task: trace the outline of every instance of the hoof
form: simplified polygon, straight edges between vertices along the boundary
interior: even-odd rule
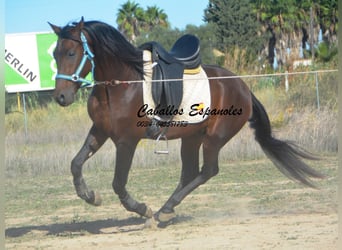
[[[168,222],[173,219],[176,215],[175,216],[175,212],[167,213],[166,213],[161,212],[157,213],[155,217],[156,217],[156,219],[160,222]]]
[[[149,207],[148,206],[144,215],[144,217],[149,218],[153,218],[153,212],[151,208]]]
[[[147,218],[145,224],[144,223],[144,228],[149,229],[155,229],[157,228],[157,224],[153,216],[151,218]]]
[[[94,200],[93,205],[96,206],[100,206],[102,204],[102,200],[101,196],[98,192],[94,192]]]

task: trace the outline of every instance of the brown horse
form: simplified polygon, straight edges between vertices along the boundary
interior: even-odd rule
[[[58,37],[57,45],[54,54],[58,70],[54,95],[57,102],[63,106],[68,106],[74,101],[74,97],[79,88],[86,84],[93,83],[93,88],[88,101],[88,112],[93,124],[83,146],[71,163],[71,170],[73,177],[73,182],[78,196],[93,205],[100,205],[101,199],[98,193],[88,189],[82,174],[82,166],[103,144],[109,138],[113,141],[117,149],[114,178],[112,184],[114,190],[125,208],[148,218],[153,217],[160,221],[169,220],[174,214],[174,209],[190,192],[219,173],[218,159],[219,151],[244,125],[248,120],[255,133],[255,138],[261,146],[263,150],[281,172],[291,178],[311,187],[315,187],[308,177],[323,178],[323,175],[306,165],[301,159],[316,159],[312,155],[292,144],[276,139],[272,136],[269,118],[264,108],[242,80],[238,78],[227,78],[234,75],[229,71],[217,66],[202,65],[210,80],[211,102],[211,110],[223,110],[235,106],[239,111],[237,115],[211,115],[203,122],[177,127],[170,127],[165,134],[168,139],[174,139],[181,138],[181,149],[182,170],[179,184],[174,192],[158,212],[153,215],[152,211],[146,204],[138,202],[131,197],[125,188],[134,153],[137,145],[141,139],[146,138],[146,128],[137,126],[138,121],[149,122],[149,118],[137,116],[137,112],[143,104],[143,94],[142,82],[144,78],[143,65],[143,51],[133,46],[114,28],[104,23],[96,21],[83,22],[83,17],[80,22],[68,25],[63,28],[50,24],[52,28]],[[202,144],[203,150],[203,166],[199,169],[199,149]],[[95,80],[91,82],[83,78],[91,71]]]

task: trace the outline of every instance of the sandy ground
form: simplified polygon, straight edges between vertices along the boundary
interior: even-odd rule
[[[7,237],[18,237],[26,234],[28,240],[6,244],[7,249],[99,249],[302,249],[337,249],[337,228],[338,221],[337,214],[322,214],[316,213],[314,214],[256,215],[226,216],[210,218],[205,217],[197,218],[179,215],[168,225],[162,228],[158,227],[146,228],[144,219],[136,217],[115,220],[109,219],[67,224],[55,224],[7,229]]]
[[[22,215],[17,215],[13,212],[6,217],[6,249],[68,249],[72,250],[115,249],[249,249],[294,249],[323,250],[338,249],[338,226],[337,203],[335,184],[335,178],[330,178],[319,184],[323,187],[318,190],[293,185],[291,189],[289,180],[273,182],[228,183],[219,185],[220,181],[208,183],[197,191],[189,195],[176,209],[177,216],[169,223],[158,227],[152,222],[126,211],[117,199],[113,198],[112,189],[102,190],[105,198],[102,205],[98,207],[91,206],[76,197],[72,190],[66,194],[55,193],[51,194],[51,199],[56,199],[66,205],[60,206],[56,203],[57,208],[45,211],[45,207],[41,204],[32,204],[26,209],[22,207],[30,200],[11,204],[15,212],[19,205]],[[168,195],[157,196],[151,192],[140,197],[156,211]],[[326,168],[335,166],[335,164],[327,164]],[[22,186],[31,190],[32,185]],[[237,190],[238,195],[231,195]]]

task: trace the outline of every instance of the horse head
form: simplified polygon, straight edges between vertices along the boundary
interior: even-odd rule
[[[55,100],[62,106],[67,106],[74,102],[75,97],[77,90],[85,84],[90,84],[91,82],[85,79],[86,75],[94,68],[93,56],[94,56],[88,46],[86,35],[82,31],[84,23],[83,17],[79,23],[73,23],[72,25],[68,25],[62,28],[49,23],[52,29],[58,37],[57,44],[53,54],[57,65],[57,71],[55,88],[54,93]]]

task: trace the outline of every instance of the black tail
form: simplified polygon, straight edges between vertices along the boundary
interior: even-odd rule
[[[262,105],[252,93],[253,114],[249,121],[252,128],[255,129],[255,139],[261,146],[266,155],[267,155],[281,172],[286,176],[296,180],[308,186],[315,188],[315,185],[310,181],[309,177],[320,178],[324,178],[324,175],[310,167],[301,160],[302,159],[318,160],[318,158],[316,157],[292,143],[279,140],[272,137],[271,125],[267,113]]]

